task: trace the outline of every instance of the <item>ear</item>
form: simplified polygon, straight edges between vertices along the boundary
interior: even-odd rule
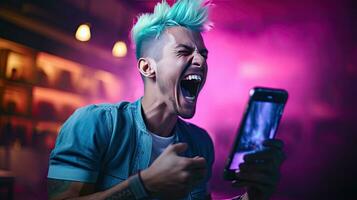
[[[150,78],[155,78],[156,74],[155,71],[156,63],[153,59],[145,58],[140,58],[138,61],[137,66],[139,71],[142,75],[142,76]]]

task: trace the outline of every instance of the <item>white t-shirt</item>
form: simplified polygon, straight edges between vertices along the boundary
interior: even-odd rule
[[[152,139],[152,150],[150,163],[152,163],[167,147],[174,142],[175,136],[176,135],[173,135],[169,137],[165,137],[159,136],[155,134],[151,133]]]

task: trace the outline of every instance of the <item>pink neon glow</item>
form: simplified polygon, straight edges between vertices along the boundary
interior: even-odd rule
[[[249,89],[255,86],[261,86],[283,88],[289,91],[289,98],[277,136],[285,141],[285,148],[288,158],[282,168],[281,192],[277,192],[278,199],[296,199],[293,197],[303,191],[307,194],[313,194],[306,187],[316,188],[320,186],[317,178],[306,183],[306,178],[315,177],[324,178],[326,166],[336,166],[330,156],[336,152],[335,150],[347,143],[346,135],[328,129],[325,135],[317,124],[321,123],[325,126],[331,121],[343,119],[345,106],[343,97],[346,93],[344,79],[340,78],[345,70],[352,76],[356,76],[357,63],[356,56],[357,48],[348,42],[353,38],[347,27],[350,21],[348,4],[344,1],[339,3],[328,1],[322,6],[320,1],[238,1],[218,1],[212,13],[212,20],[215,24],[215,28],[204,34],[205,43],[210,53],[208,60],[209,69],[206,84],[199,97],[195,117],[190,121],[206,129],[214,140],[216,156],[211,187],[215,198],[227,198],[240,192],[231,187],[230,183],[222,180],[222,173],[225,160],[231,147],[248,98]],[[129,79],[132,87],[132,94],[127,94],[128,99],[133,100],[139,97],[143,94],[142,82],[134,66],[132,67]],[[355,106],[348,106],[350,116],[354,116]],[[345,55],[348,45],[354,51]]]

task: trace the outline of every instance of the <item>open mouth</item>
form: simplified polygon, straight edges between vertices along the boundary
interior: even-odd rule
[[[202,79],[201,75],[193,74],[188,74],[190,75],[186,75],[181,81],[180,84],[182,93],[185,99],[192,101],[194,101],[198,95],[202,81]]]

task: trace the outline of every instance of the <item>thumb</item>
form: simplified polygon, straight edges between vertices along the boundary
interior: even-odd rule
[[[177,154],[183,153],[183,152],[187,150],[188,146],[186,143],[175,143],[177,144],[172,144],[169,149],[173,152]]]

